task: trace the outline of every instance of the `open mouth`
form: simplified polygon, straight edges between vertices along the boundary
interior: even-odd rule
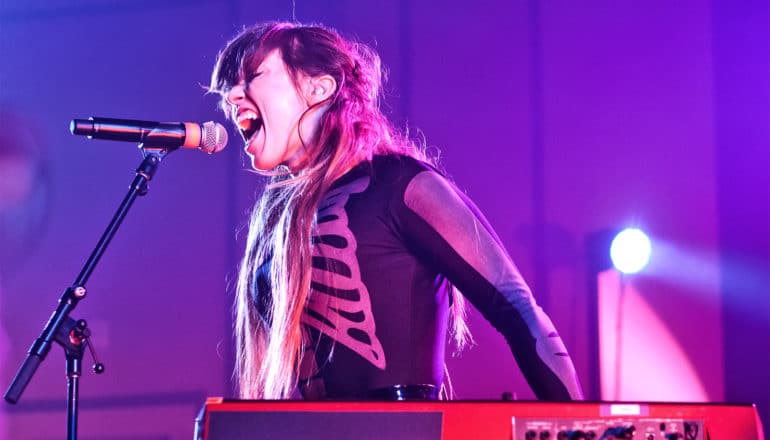
[[[263,120],[257,112],[250,110],[246,110],[240,113],[239,113],[236,119],[236,123],[245,142],[248,144],[251,139],[263,128]]]

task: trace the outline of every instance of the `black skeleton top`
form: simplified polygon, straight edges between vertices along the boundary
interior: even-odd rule
[[[398,385],[432,384],[438,386],[442,384],[447,324],[451,299],[446,280],[452,283],[506,339],[524,376],[539,399],[566,400],[583,398],[572,362],[552,323],[536,303],[527,286],[494,232],[474,204],[433,168],[411,158],[400,156],[375,156],[372,161],[359,164],[336,182],[321,201],[313,234],[312,285],[303,321],[307,347],[299,373],[301,393],[307,399],[365,396],[367,391]],[[271,296],[266,262],[257,272],[254,303],[262,305]]]

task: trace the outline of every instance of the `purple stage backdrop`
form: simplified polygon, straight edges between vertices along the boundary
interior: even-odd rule
[[[377,48],[389,70],[386,109],[394,121],[442,152],[442,166],[487,216],[566,342],[590,399],[609,395],[601,387],[600,339],[597,333],[599,279],[588,247],[597,233],[633,225],[647,230],[654,243],[649,270],[626,280],[637,306],[639,338],[624,340],[623,400],[658,400],[756,402],[767,426],[770,422],[770,93],[770,5],[765,1],[731,2],[726,0],[670,2],[421,1],[69,0],[4,0],[0,5],[0,385],[5,390],[64,289],[72,283],[126,191],[141,159],[134,145],[70,136],[69,120],[94,116],[166,121],[224,121],[215,97],[204,93],[217,50],[244,25],[274,19],[324,23]],[[206,396],[233,396],[230,304],[236,267],[242,251],[246,212],[265,181],[247,170],[238,137],[233,133],[227,150],[211,156],[188,150],[165,158],[145,197],[139,198],[87,285],[89,294],[72,315],[88,320],[105,375],[84,374],[81,386],[80,439],[189,439],[194,418]],[[475,312],[470,321],[478,345],[448,362],[458,399],[498,399],[506,391],[521,399],[533,398],[503,339]],[[0,406],[0,439],[55,439],[65,434],[65,357],[56,345],[17,404]]]

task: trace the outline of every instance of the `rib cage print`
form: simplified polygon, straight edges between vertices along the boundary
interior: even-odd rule
[[[312,327],[353,351],[378,368],[384,370],[386,366],[386,360],[382,345],[376,334],[376,327],[372,311],[370,295],[362,281],[358,262],[356,256],[357,242],[348,225],[348,218],[344,207],[351,195],[365,191],[369,186],[370,178],[365,176],[331,190],[320,203],[317,218],[317,224],[313,232],[313,245],[311,290],[302,322]]]

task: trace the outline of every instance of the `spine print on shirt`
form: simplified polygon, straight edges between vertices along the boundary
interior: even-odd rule
[[[386,360],[382,345],[376,335],[376,327],[372,313],[370,294],[362,281],[358,261],[356,257],[357,242],[348,225],[348,218],[344,207],[351,195],[365,191],[369,186],[370,178],[365,176],[330,191],[320,203],[317,218],[317,224],[313,234],[313,249],[311,291],[302,321],[312,327],[353,351],[378,368],[385,370]]]

